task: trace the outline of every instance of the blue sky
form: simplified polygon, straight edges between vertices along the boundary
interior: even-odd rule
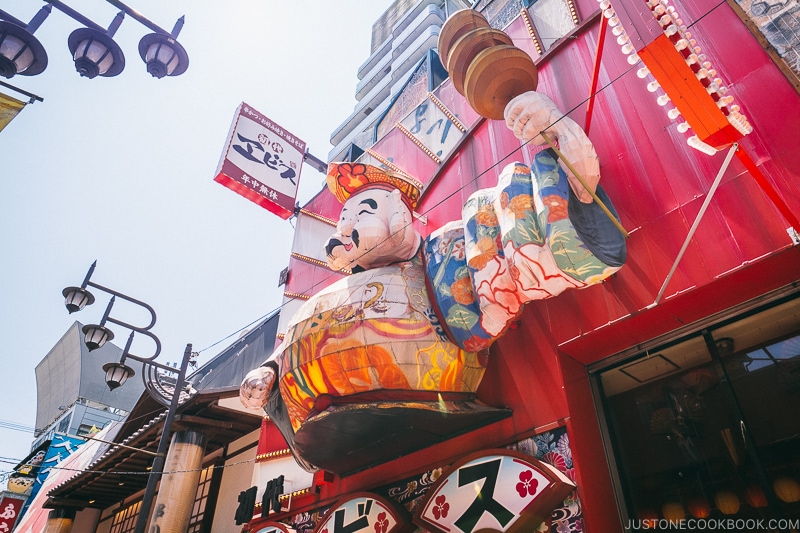
[[[179,38],[191,60],[185,75],[158,80],[148,75],[137,51],[138,40],[150,30],[128,17],[114,36],[126,56],[126,68],[118,77],[86,79],[76,74],[67,46],[67,36],[81,25],[55,9],[35,34],[48,51],[49,67],[36,77],[17,76],[7,81],[45,99],[28,106],[0,134],[0,292],[4,303],[0,331],[0,374],[5,378],[0,413],[1,421],[30,426],[35,424],[36,392],[35,367],[74,321],[98,322],[108,300],[104,298],[79,314],[67,314],[60,290],[80,283],[93,260],[99,261],[92,280],[151,304],[159,316],[153,331],[164,345],[159,362],[179,361],[187,342],[197,351],[208,347],[279,307],[282,298],[277,275],[287,265],[294,230],[291,224],[212,181],[236,107],[243,100],[306,142],[311,154],[327,161],[330,133],[354,110],[358,67],[369,57],[372,22],[392,3],[388,0],[317,2],[306,0],[233,1],[187,0],[131,0],[126,3],[169,32],[180,15],[187,17]],[[22,458],[27,454],[33,434],[0,428],[0,457]],[[69,5],[106,28],[119,10],[102,0],[66,0]],[[325,176],[304,165],[300,180],[300,202],[308,201],[323,185]],[[27,23],[44,3],[27,0],[2,0],[2,9]],[[113,316],[136,323],[138,310],[118,306]],[[201,364],[235,340],[236,336],[200,353]],[[124,342],[126,331],[117,328],[117,342]],[[12,466],[0,462],[0,472]],[[150,349],[142,343],[139,353]]]

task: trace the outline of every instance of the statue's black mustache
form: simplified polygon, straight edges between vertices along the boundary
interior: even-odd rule
[[[344,246],[344,243],[337,239],[333,238],[328,241],[325,248],[326,255],[330,257],[334,248],[338,246]],[[359,245],[359,235],[357,230],[353,229],[351,234],[351,238],[356,247],[360,246]]]

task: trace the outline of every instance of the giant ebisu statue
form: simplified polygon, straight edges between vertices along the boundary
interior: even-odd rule
[[[282,342],[264,364],[247,375],[241,386],[241,401],[250,408],[264,408],[281,431],[299,463],[308,470],[321,468],[343,476],[511,415],[508,410],[489,407],[476,399],[476,392],[485,372],[487,349],[521,313],[525,302],[554,297],[567,289],[579,289],[603,281],[623,265],[627,248],[610,201],[599,185],[599,160],[587,134],[545,95],[529,90],[512,98],[504,108],[504,122],[521,141],[559,147],[538,152],[530,167],[516,162],[504,168],[495,187],[473,193],[463,207],[461,219],[450,222],[423,239],[411,224],[422,187],[414,177],[359,162],[330,163],[327,179],[328,188],[343,205],[335,233],[326,241],[325,250],[330,268],[353,273],[314,294],[292,317]]]

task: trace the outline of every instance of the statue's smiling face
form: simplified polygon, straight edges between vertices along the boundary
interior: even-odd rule
[[[354,194],[344,203],[337,226],[337,232],[328,239],[325,249],[329,265],[336,269],[347,268],[354,272],[380,267],[398,261],[408,259],[413,256],[419,243],[419,236],[411,229],[412,238],[408,236],[412,216],[408,208],[402,201],[399,191],[379,188],[370,188]],[[409,256],[409,246],[414,247]]]

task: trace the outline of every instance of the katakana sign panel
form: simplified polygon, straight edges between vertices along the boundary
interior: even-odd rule
[[[553,510],[575,487],[569,479],[554,467],[523,454],[509,450],[493,450],[469,456],[452,467],[447,475],[443,475],[432,489],[424,504],[419,507],[414,518],[415,523],[426,530],[439,533],[472,533],[480,531],[510,532],[533,531],[544,521],[548,520]]]
[[[306,150],[306,143],[287,131],[247,104],[243,103],[238,107],[214,180],[272,212],[285,219],[290,218],[294,212],[301,167]]]
[[[379,496],[368,493],[354,494],[348,499],[337,504],[328,512],[325,519],[318,524],[314,533],[398,533],[409,530],[410,523],[401,517],[393,505]]]
[[[445,158],[455,147],[465,134],[465,130],[458,127],[446,113],[429,98],[426,98],[414,111],[406,116],[401,122],[402,126],[422,144],[430,153],[441,159]]]

